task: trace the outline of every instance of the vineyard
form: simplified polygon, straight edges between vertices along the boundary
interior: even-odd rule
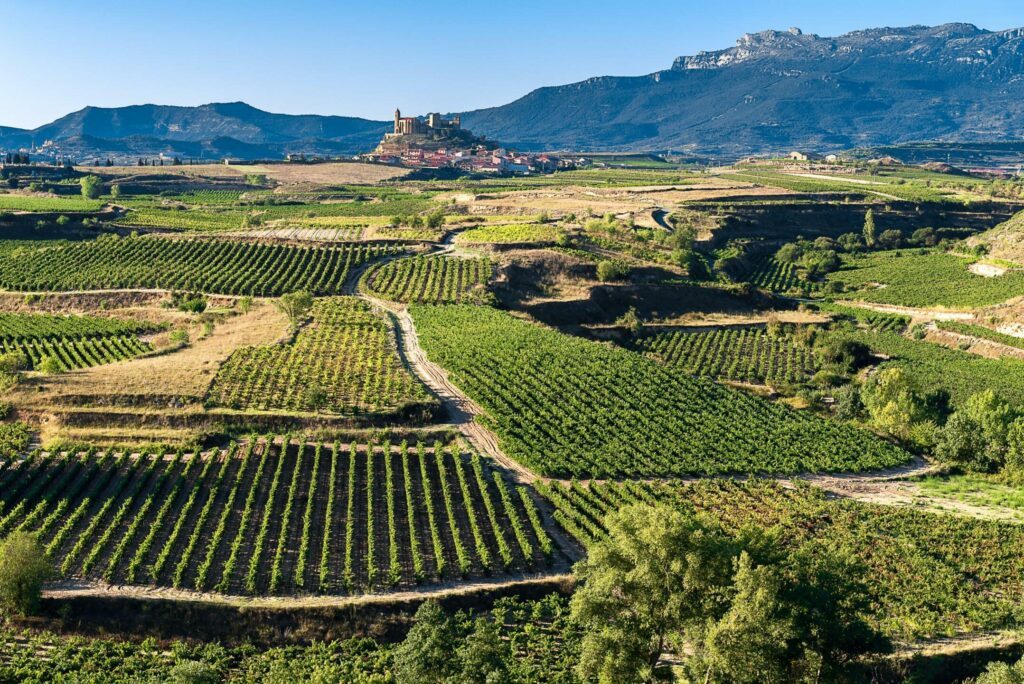
[[[702,332],[680,332],[658,333],[640,338],[634,348],[663,362],[694,374],[740,381],[776,385],[806,382],[816,370],[811,346],[799,344],[790,336],[772,337],[766,330],[757,328],[720,328]]]
[[[60,316],[56,315],[0,313],[0,353],[14,352],[23,354],[31,369],[38,369],[49,358],[50,370],[63,371],[93,366],[134,357],[152,350],[150,345],[138,339],[137,334],[155,329],[153,325],[140,321],[84,316]]]
[[[698,473],[783,472],[861,470],[894,466],[910,458],[905,452],[865,432],[804,413],[664,367],[643,355],[569,336],[522,321],[492,309],[462,305],[438,307],[414,306],[412,311],[422,345],[432,360],[446,369],[452,381],[486,410],[488,423],[496,431],[506,454],[546,475],[605,477],[620,475],[667,476]]]
[[[389,300],[401,302],[432,303],[456,303],[478,301],[486,294],[486,287],[493,273],[493,267],[489,258],[456,258],[437,256],[417,256],[390,261],[368,272],[365,281],[369,290],[375,294]]]
[[[0,262],[0,287],[13,290],[65,290],[119,288],[155,288],[188,290],[237,295],[274,296],[297,290],[306,290],[318,294],[334,294],[340,292],[350,269],[370,260],[393,252],[395,248],[380,244],[364,244],[339,247],[298,247],[229,241],[167,239],[145,237],[111,238],[18,252]]]
[[[916,253],[895,251],[891,252],[879,252],[857,257],[844,256],[844,269],[829,275],[829,279],[843,284],[850,293],[842,296],[878,303],[918,307],[974,308],[998,304],[1020,295],[1024,290],[1024,271],[1010,271],[998,277],[986,277],[972,273],[967,269],[973,260],[946,253]]]
[[[954,321],[937,321],[936,324],[939,329],[948,331],[967,336],[986,340],[1019,349],[1024,349],[1024,338],[1014,336],[999,332],[983,326],[970,324]]]
[[[122,453],[33,455],[11,467],[0,468],[0,536],[15,530],[36,532],[62,576],[119,584],[150,585],[238,594],[351,593],[398,588],[447,579],[479,577],[546,567],[555,551],[529,492],[510,483],[477,456],[439,447],[331,445],[252,441],[198,457],[180,453],[131,456]]]
[[[0,193],[0,211],[56,212],[91,212],[100,210],[103,206],[103,202],[98,200],[90,200],[79,197],[62,197],[46,195],[24,195]]]
[[[456,238],[456,243],[461,245],[480,244],[509,244],[554,242],[558,235],[558,230],[555,225],[543,224],[522,224],[518,225],[489,225],[473,228],[459,234]]]
[[[892,332],[873,332],[869,330],[840,328],[825,334],[864,343],[876,353],[889,357],[881,367],[898,366],[905,369],[920,390],[926,392],[939,389],[948,390],[954,405],[962,405],[971,395],[990,389],[1013,403],[1024,402],[1024,361],[1013,358],[992,359],[925,341],[915,341]]]
[[[208,399],[210,403],[237,409],[304,411],[326,411],[344,413],[394,411],[400,407],[431,404],[425,389],[404,367],[398,357],[388,324],[363,301],[352,297],[317,299],[312,312],[312,319],[291,344],[247,347],[235,351],[220,369],[211,386]]]
[[[865,584],[873,606],[873,618],[885,632],[901,638],[929,637],[1012,626],[1021,619],[1021,602],[1024,597],[1024,558],[1017,552],[1024,542],[1024,526],[916,511],[909,508],[858,503],[850,500],[828,498],[823,491],[808,487],[786,488],[773,481],[755,479],[744,481],[706,480],[688,485],[629,482],[594,484],[590,486],[550,484],[538,488],[556,506],[555,520],[586,544],[604,535],[603,518],[609,512],[629,504],[663,502],[698,512],[735,534],[750,525],[777,530],[782,544],[794,551],[799,548],[817,554],[832,554],[838,549],[847,549],[864,565],[861,575],[872,580]]]
[[[804,286],[814,287],[814,284],[802,279],[794,265],[778,261],[771,256],[767,256],[757,263],[748,278],[749,282],[764,289],[775,292],[787,292],[800,289]]]

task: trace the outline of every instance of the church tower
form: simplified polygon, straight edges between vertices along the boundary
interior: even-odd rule
[[[400,109],[396,108],[394,115],[394,133],[397,134],[399,133],[399,123],[401,116]]]

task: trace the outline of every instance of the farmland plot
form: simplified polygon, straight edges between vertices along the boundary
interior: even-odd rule
[[[160,586],[238,594],[353,593],[545,568],[554,549],[531,498],[477,456],[435,446],[317,445],[255,441],[196,456],[179,453],[130,456],[125,454],[37,455],[0,470],[0,534],[18,530],[36,532],[62,576],[110,583]]]

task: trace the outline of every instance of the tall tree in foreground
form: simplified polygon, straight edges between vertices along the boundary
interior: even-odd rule
[[[584,631],[578,674],[583,681],[614,682],[649,682],[655,678],[655,669],[663,651],[685,654],[684,667],[691,681],[709,683],[843,681],[850,660],[885,649],[888,643],[863,620],[868,595],[855,579],[860,570],[838,550],[809,545],[789,555],[780,554],[774,534],[751,529],[732,537],[694,515],[686,515],[669,506],[628,506],[605,519],[609,537],[591,547],[589,557],[575,568],[580,584],[572,600],[573,615]]]

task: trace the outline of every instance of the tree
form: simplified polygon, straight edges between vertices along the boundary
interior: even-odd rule
[[[798,243],[788,243],[784,245],[776,252],[775,259],[783,263],[795,263],[803,256],[803,248]]]
[[[497,625],[488,618],[478,618],[474,623],[474,628],[456,654],[461,670],[455,681],[461,684],[505,684],[512,681],[507,665],[513,657],[510,645],[502,639]]]
[[[871,376],[862,388],[861,397],[871,421],[878,429],[900,439],[907,439],[911,425],[918,420],[924,418],[923,403],[910,377],[902,367],[884,368]]]
[[[121,185],[116,183],[111,186],[110,191],[111,196],[113,199],[117,199],[121,197]]]
[[[788,682],[788,645],[795,635],[793,621],[780,595],[782,587],[781,578],[774,567],[765,565],[755,567],[749,555],[744,551],[738,559],[734,582],[735,595],[723,618],[709,621],[693,638],[695,655],[686,662],[692,681],[726,681],[735,683]]]
[[[38,608],[44,582],[52,578],[54,571],[46,556],[45,551],[35,535],[23,532],[12,532],[0,545],[0,609],[3,613],[24,616],[33,614]]]
[[[662,651],[690,625],[701,622],[721,610],[723,597],[721,589],[730,579],[734,545],[720,533],[668,506],[628,506],[605,518],[609,536],[592,547],[588,558],[577,565],[574,571],[580,583],[571,603],[573,617],[585,628],[578,671],[584,681],[615,682],[649,681]]]
[[[870,209],[866,212],[862,231],[865,243],[869,248],[874,246],[876,241],[876,229],[873,209]]]
[[[1024,657],[1013,665],[1001,662],[990,663],[987,667],[984,673],[975,680],[975,684],[1024,684]]]
[[[313,305],[313,296],[309,293],[300,291],[283,295],[277,300],[276,305],[288,318],[293,327],[297,327],[304,319]]]
[[[861,249],[864,245],[863,240],[860,236],[855,233],[846,233],[839,236],[837,242],[841,248],[847,252],[855,253]]]
[[[82,196],[87,199],[95,199],[100,196],[102,189],[102,182],[99,177],[92,175],[82,176],[80,180],[81,192]]]
[[[898,248],[902,242],[903,238],[902,232],[896,229],[889,229],[882,232],[877,239],[879,244],[886,248],[893,249]]]
[[[404,641],[394,650],[394,667],[397,681],[410,684],[436,684],[454,675],[459,671],[458,662],[455,657],[458,642],[455,626],[436,601],[428,600],[421,605],[415,615],[415,623]]]
[[[935,229],[928,227],[915,230],[912,234],[911,239],[914,243],[922,246],[933,247],[938,243],[938,238]]]
[[[446,220],[446,216],[442,208],[435,211],[427,215],[426,220],[427,227],[435,230],[444,226]]]

